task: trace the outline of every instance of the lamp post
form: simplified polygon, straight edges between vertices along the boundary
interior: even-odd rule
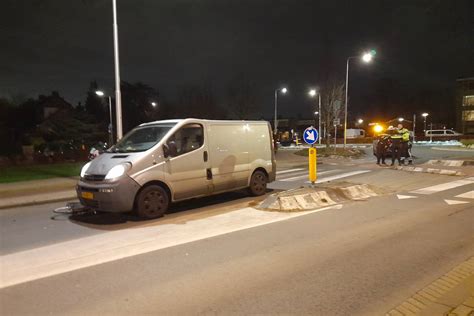
[[[282,94],[286,94],[288,90],[286,87],[282,87],[284,88],[279,88],[274,90],[274,134],[276,137],[278,130],[277,131],[278,126],[277,112],[278,96],[278,92],[281,92]]]
[[[423,113],[421,114],[424,119],[424,132],[426,132],[426,126],[427,116],[429,116],[429,114],[425,112],[426,113]]]
[[[111,97],[109,94],[108,98],[109,112],[109,124],[108,126],[109,142],[110,147],[113,143],[113,131],[112,114]],[[104,97],[105,95],[106,94],[102,91],[98,90],[94,92],[100,97]]]
[[[349,74],[349,63],[351,59],[360,58],[360,56],[352,56],[347,58],[346,65],[346,70],[345,99],[344,120],[344,144],[343,146],[345,149],[347,137],[347,127],[348,105],[348,96]],[[376,54],[376,50],[371,50],[371,51],[364,53],[361,58],[363,62],[367,63],[371,62],[371,61]]]
[[[113,28],[114,50],[114,57],[115,79],[115,97],[116,109],[117,141],[121,139],[123,135],[122,120],[122,106],[121,101],[120,80],[119,57],[118,33],[117,18],[117,9],[116,0],[112,0],[113,4]]]
[[[316,89],[311,89],[308,93],[310,97],[314,97],[317,93],[318,95],[318,111],[314,113],[317,114],[318,114],[318,131],[320,135],[319,134],[318,141],[319,145],[321,145],[321,135],[322,137],[321,130],[321,94],[316,91]]]

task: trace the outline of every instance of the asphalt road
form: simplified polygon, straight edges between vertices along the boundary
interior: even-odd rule
[[[84,258],[81,267],[43,277],[32,268],[30,281],[0,289],[0,310],[3,315],[43,314],[192,314],[213,313],[224,314],[277,313],[331,315],[381,315],[459,263],[474,255],[474,200],[468,196],[474,191],[474,183],[468,181],[454,187],[444,184],[458,181],[457,177],[408,173],[374,166],[373,160],[369,157],[353,162],[336,162],[319,166],[321,180],[367,183],[384,190],[382,195],[367,201],[351,202],[335,208],[313,213],[287,214],[249,210],[255,201],[242,193],[230,193],[211,198],[179,203],[166,218],[150,221],[139,221],[129,215],[113,215],[107,214],[52,221],[51,209],[65,203],[58,203],[0,211],[2,263],[18,261],[28,267],[30,261],[32,267],[46,257],[67,254],[67,260],[76,260],[80,250],[96,247],[104,252],[100,261]],[[301,165],[279,169],[278,180],[270,186],[276,190],[302,186],[306,180],[306,172]],[[110,245],[120,239],[130,242],[126,246],[129,252],[118,259],[111,259],[117,253],[107,254]],[[446,152],[427,153],[436,159],[453,157],[460,153]],[[157,240],[152,247],[137,241],[151,236]],[[433,192],[417,190],[439,185]],[[400,200],[397,193],[414,197]],[[450,204],[446,201],[458,200],[463,204]]]

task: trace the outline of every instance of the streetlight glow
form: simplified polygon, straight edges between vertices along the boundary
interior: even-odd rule
[[[362,59],[365,63],[369,63],[372,60],[373,56],[371,53],[365,53],[364,55],[363,53]]]
[[[315,111],[314,114],[317,115],[320,113],[317,111]]]
[[[103,97],[105,95],[103,91],[98,90],[94,92],[97,93],[95,94],[101,97]]]
[[[429,114],[427,113],[422,113],[422,115],[425,119]]]
[[[363,119],[358,119],[358,124],[362,124],[363,123]]]
[[[288,90],[287,89],[286,87],[285,87],[281,89],[281,92],[284,94],[286,94]]]
[[[151,102],[151,104],[154,108],[157,104],[156,102]]]
[[[397,120],[400,122],[403,122],[404,120],[405,119],[401,117]]]
[[[316,94],[317,93],[315,89],[311,89],[308,93],[311,97],[314,97]]]

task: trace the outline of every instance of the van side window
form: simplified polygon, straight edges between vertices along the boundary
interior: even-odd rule
[[[203,129],[202,125],[198,124],[188,124],[180,128],[177,132],[176,132],[167,140],[167,144],[169,149],[169,155],[172,157],[176,157],[183,154],[190,152],[199,148],[203,146],[204,140],[203,133]]]

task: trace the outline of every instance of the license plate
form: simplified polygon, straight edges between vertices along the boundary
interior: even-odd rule
[[[82,192],[81,194],[82,198],[87,199],[93,199],[94,197],[93,193],[91,192]]]

